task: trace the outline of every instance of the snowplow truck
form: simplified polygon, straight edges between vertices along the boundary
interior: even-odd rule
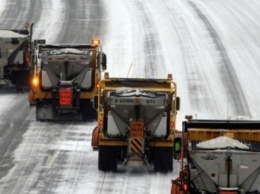
[[[178,149],[175,151],[180,151],[182,156],[187,156],[182,158],[181,167],[179,177],[172,181],[171,193],[174,194],[251,194],[259,194],[260,190],[260,121],[238,120],[189,120],[183,122],[183,136],[182,149]]]
[[[25,24],[26,29],[14,29],[0,30],[0,88],[11,88],[15,87],[18,92],[22,92],[24,90],[29,88],[30,80],[30,73],[32,69],[31,56],[31,50],[32,30],[33,24],[30,25],[27,23]]]
[[[102,71],[106,69],[106,56],[102,51],[101,46],[93,41],[92,44],[86,45],[66,45],[38,44],[37,48],[35,51],[35,60],[34,73],[32,83],[32,93],[33,99],[36,103],[36,120],[41,120],[39,121],[62,119],[66,113],[76,113],[81,114],[81,118],[85,121],[93,120],[97,120],[97,113],[93,106],[92,101],[93,97],[97,94],[97,85],[100,79]]]
[[[154,165],[154,170],[160,172],[167,172],[173,170],[173,141],[175,126],[176,116],[180,101],[176,94],[176,84],[173,80],[170,73],[167,79],[154,79],[132,78],[109,78],[108,73],[105,73],[104,79],[101,80],[99,86],[99,94],[94,103],[98,111],[98,126],[93,130],[92,139],[92,146],[98,148],[98,168],[102,171],[116,171],[119,165],[127,166],[135,168],[141,168],[150,164]]]

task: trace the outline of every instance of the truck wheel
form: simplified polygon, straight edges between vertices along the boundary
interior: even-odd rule
[[[98,169],[102,171],[114,171],[114,173],[117,169],[117,149],[116,147],[106,146],[99,146],[98,164]]]
[[[85,121],[92,121],[97,120],[97,114],[95,109],[93,108],[92,103],[90,100],[82,100],[81,103],[81,107],[82,119]]]
[[[16,87],[17,92],[18,92],[22,93],[26,91],[26,87],[28,90],[29,84],[29,72],[27,71],[17,71],[13,74],[15,75],[14,78],[14,83]]]
[[[172,148],[166,147],[159,147],[161,148],[156,147],[154,151],[154,171],[159,172],[165,173],[174,171],[173,170],[173,155]]]
[[[38,100],[36,102],[36,120],[39,121],[53,120],[54,112],[52,108],[51,102],[46,100],[44,101],[43,99],[42,101]]]
[[[42,119],[41,117],[40,119],[40,115],[39,112],[42,106],[43,106],[41,102],[40,101],[36,101],[36,119],[37,121],[41,121]]]

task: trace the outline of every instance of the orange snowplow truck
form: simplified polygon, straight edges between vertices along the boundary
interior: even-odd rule
[[[93,39],[92,44],[87,45],[45,44],[42,40],[36,47],[34,51],[34,70],[32,82],[31,93],[32,99],[28,100],[36,103],[36,120],[44,121],[45,120],[55,120],[57,117],[61,119],[65,113],[77,113],[81,114],[83,120],[94,120],[98,117],[92,103],[93,99],[98,93],[97,85],[99,82],[101,77],[102,71],[106,69],[106,55],[102,52],[102,48],[99,41]]]
[[[176,148],[175,152],[180,152],[182,157],[181,162],[181,169],[179,175],[179,177],[172,181],[171,194],[254,194],[259,194],[260,188],[260,121],[230,120],[193,120],[183,121],[182,138],[182,149]]]
[[[167,79],[128,78],[109,78],[108,73],[105,73],[104,79],[100,80],[98,98],[94,101],[98,111],[98,126],[94,129],[92,137],[92,147],[98,147],[98,168],[102,171],[117,171],[117,164],[125,165],[136,168],[141,168],[145,165],[154,164],[154,171],[163,172],[173,171],[173,140],[175,128],[176,115],[179,108],[179,99],[176,95],[176,84],[173,80],[170,73]]]

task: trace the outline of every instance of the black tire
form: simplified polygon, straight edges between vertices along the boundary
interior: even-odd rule
[[[14,84],[16,87],[17,92],[20,93],[24,93],[29,87],[29,71],[18,71],[14,73]]]
[[[43,106],[41,102],[37,100],[36,103],[36,119],[37,121],[41,121],[42,120],[39,116],[39,111],[42,106]]]
[[[36,120],[39,121],[53,120],[53,117],[52,119],[48,118],[42,116],[39,112],[43,110],[40,110],[46,106],[46,105],[50,104],[50,102],[42,100],[40,101],[41,100],[37,100],[36,103]]]
[[[83,121],[92,121],[97,120],[97,113],[95,109],[94,109],[91,101],[89,100],[82,100],[81,103],[81,109],[82,117]]]
[[[159,147],[161,148],[156,147],[154,151],[154,170],[155,172],[159,172],[163,173],[172,172],[173,170],[173,155],[172,148],[166,147]]]
[[[113,171],[113,172],[117,171],[117,149],[116,147],[106,146],[99,146],[98,164],[98,168],[99,170],[107,172],[108,171]]]

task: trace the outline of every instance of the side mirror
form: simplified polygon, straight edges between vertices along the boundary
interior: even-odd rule
[[[172,111],[179,110],[180,110],[180,98],[178,97],[175,98],[174,97],[171,103],[171,107]]]
[[[93,99],[93,108],[96,110],[98,110],[99,106],[98,108],[98,97],[96,94]],[[103,96],[100,96],[100,102],[102,105],[103,101]]]
[[[99,54],[97,59],[98,65],[101,65],[103,71],[107,69],[107,61],[106,54],[104,54],[103,52]]]
[[[175,137],[174,140],[174,146],[173,144],[174,149],[174,153],[177,154],[181,153],[182,144],[182,140],[181,137]]]
[[[176,110],[180,110],[180,97],[176,97]]]
[[[96,111],[98,108],[98,96],[96,96],[98,95],[94,96],[93,101],[93,107]]]

